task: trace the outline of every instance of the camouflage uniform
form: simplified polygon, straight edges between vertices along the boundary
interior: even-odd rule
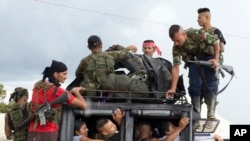
[[[209,29],[205,31],[208,32],[208,33],[213,35],[217,37],[218,37],[218,38],[220,41],[220,43],[223,42],[225,46],[226,42],[225,39],[222,33],[219,29],[215,27],[212,27]],[[224,58],[222,53],[220,50],[220,54],[219,59],[220,63],[223,63],[224,62]],[[201,102],[201,104],[203,103],[203,99],[206,95],[205,91],[204,93],[203,91],[200,98]],[[217,85],[219,85],[219,80],[217,77]],[[207,104],[207,102],[205,99],[205,103]],[[200,29],[204,31],[206,30],[202,29]],[[217,106],[217,101],[216,104]]]
[[[211,27],[210,29],[205,32],[209,32],[207,33],[217,36],[221,43],[222,42],[223,42],[225,46],[226,42],[225,39],[222,33],[219,29],[215,27]],[[219,59],[222,64],[224,62],[224,58],[222,52],[220,52],[220,54]],[[204,30],[203,28],[202,30]]]
[[[214,50],[213,45],[217,44],[219,41],[217,37],[207,33],[203,32],[200,30],[196,30],[191,28],[186,31],[187,36],[187,40],[186,41],[182,46],[174,46],[173,49],[173,65],[180,65],[181,63],[181,58],[185,63],[189,60],[193,60],[195,57],[200,60],[206,61],[214,58]],[[189,69],[189,84],[188,91],[191,98],[191,102],[193,105],[193,110],[196,112],[200,113],[200,100],[202,85],[202,79],[200,75],[200,70],[204,72],[205,78],[206,83],[209,88],[210,89],[205,92],[208,93],[208,97],[206,97],[207,102],[208,106],[208,111],[207,116],[209,117],[214,116],[215,109],[216,95],[217,90],[218,92],[217,80],[214,69],[204,66],[199,66],[193,63],[186,63],[186,65]]]
[[[99,89],[110,90],[131,91],[148,91],[148,87],[147,87],[146,83],[141,80],[131,78],[126,75],[116,75],[114,69],[114,65],[118,62],[123,59],[128,59],[130,55],[130,52],[128,51],[123,47],[119,45],[114,45],[116,46],[112,46],[112,51],[93,53],[86,57],[82,59],[76,71],[76,77],[78,78],[83,77],[83,81],[81,82],[81,86],[91,90]],[[87,95],[95,95],[95,93],[93,93],[87,92]],[[140,97],[142,96],[141,94]]]

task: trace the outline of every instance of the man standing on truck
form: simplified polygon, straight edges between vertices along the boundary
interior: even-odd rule
[[[220,49],[219,44],[219,39],[215,36],[201,30],[197,30],[191,28],[186,31],[179,25],[172,25],[169,29],[169,35],[171,39],[174,43],[173,48],[173,53],[172,51],[173,56],[172,79],[171,87],[166,93],[166,98],[172,98],[175,92],[179,74],[179,66],[181,63],[181,59],[186,63],[185,66],[189,68],[189,84],[188,91],[191,98],[191,102],[193,106],[194,111],[200,114],[200,103],[201,89],[202,85],[206,85],[208,88],[206,93],[212,98],[207,100],[207,104],[212,105],[208,109],[208,113],[207,118],[215,118],[215,108],[216,102],[214,99],[218,90],[217,79],[215,74],[215,70],[218,66]],[[209,61],[213,64],[211,68],[197,64],[193,63],[188,63],[189,60],[196,60],[196,59],[205,61]]]
[[[223,63],[224,59],[224,58],[222,54],[224,51],[224,46],[226,43],[226,42],[222,33],[219,29],[211,25],[211,16],[210,9],[208,8],[199,8],[197,11],[198,15],[198,19],[197,20],[198,24],[202,27],[201,30],[202,30],[218,37],[220,41],[220,55],[219,59],[220,63]],[[201,102],[203,99],[203,97],[207,97],[206,100],[211,101],[209,96],[205,93],[206,91],[207,90],[203,90],[201,96]],[[205,102],[207,105],[207,107],[211,107],[211,109],[215,109],[215,106],[214,108],[210,106],[214,106],[209,103],[210,102],[205,101]],[[215,98],[214,99],[215,102],[217,100],[217,96],[215,96],[210,98]],[[203,87],[203,89],[207,88],[205,87]],[[219,81],[218,79],[218,83],[219,85]],[[208,114],[209,116],[209,113]]]
[[[202,30],[218,37],[220,41],[220,56],[219,60],[221,64],[222,63],[224,62],[224,58],[222,54],[223,53],[225,49],[224,48],[226,47],[224,47],[226,43],[226,41],[220,29],[216,27],[212,26],[211,21],[211,16],[210,9],[205,7],[206,8],[199,8],[197,11],[198,15],[198,19],[197,20],[198,24],[202,27],[201,30]]]

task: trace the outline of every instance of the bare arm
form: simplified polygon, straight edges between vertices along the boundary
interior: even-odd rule
[[[222,52],[224,52],[224,48],[225,44],[222,42],[220,42],[220,52],[224,53]]]
[[[173,97],[174,94],[176,89],[179,75],[179,65],[174,65],[172,68],[172,73],[171,71],[172,75],[172,78],[171,87],[166,93],[166,97],[169,98]]]
[[[181,132],[188,124],[189,122],[189,118],[182,118],[179,122],[179,124],[175,131],[171,134],[170,134],[163,140],[161,141],[174,141],[176,138]]]
[[[213,46],[214,50],[214,56],[215,54],[214,59],[219,60],[219,56],[220,48],[219,43],[218,43]]]
[[[5,114],[5,135],[8,140],[11,140],[13,138],[11,134],[12,134],[12,132],[8,124],[8,116],[9,115]]]
[[[211,61],[213,63],[212,68],[214,68],[214,69],[218,67],[219,63],[218,65],[219,60],[219,56],[220,48],[219,43],[215,43],[217,44],[214,44],[213,49],[214,47],[214,59],[208,60]]]
[[[75,87],[69,92],[72,92],[75,96],[76,97],[72,102],[71,104],[82,109],[86,109],[87,107],[87,103],[83,97],[80,93],[80,91],[82,91],[85,89],[82,87]]]

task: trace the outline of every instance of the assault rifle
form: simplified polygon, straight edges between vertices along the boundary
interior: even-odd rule
[[[216,69],[216,78],[219,79],[219,74],[221,74],[224,79],[225,74],[224,74],[223,70],[230,74],[231,76],[231,78],[224,88],[223,88],[219,91],[216,93],[218,94],[222,92],[229,84],[233,77],[234,77],[235,73],[232,66],[219,64],[219,65]],[[210,67],[214,64],[212,62],[208,61],[194,60],[196,61],[189,60],[188,63],[194,63],[198,65],[201,65]]]
[[[46,102],[38,108],[38,110],[30,116],[22,121],[21,122],[16,128],[15,126],[15,129],[13,133],[11,135],[20,130],[24,127],[28,125],[31,121],[35,120],[35,118],[39,117],[40,121],[40,125],[45,125],[46,123],[46,115],[49,111],[50,113],[51,107],[52,107],[56,104],[62,103],[68,100],[68,93],[66,92],[64,93],[59,97],[55,99],[55,100],[50,103]]]

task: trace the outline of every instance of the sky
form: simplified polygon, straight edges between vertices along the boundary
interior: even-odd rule
[[[52,60],[56,60],[64,62],[68,67],[68,78],[63,85],[65,88],[74,78],[74,72],[81,59],[90,53],[87,47],[87,38],[91,35],[97,35],[101,37],[104,49],[114,44],[119,44],[125,46],[132,45],[136,45],[138,49],[138,53],[142,53],[141,48],[142,42],[147,39],[153,39],[163,52],[161,57],[172,61],[172,41],[169,39],[168,32],[169,27],[173,24],[178,24],[186,28],[200,28],[197,22],[197,9],[201,7],[209,7],[212,15],[212,24],[220,29],[224,35],[226,41],[224,57],[225,59],[224,64],[233,66],[236,76],[232,81],[225,91],[218,96],[219,105],[217,107],[217,113],[234,124],[250,124],[250,112],[247,110],[250,105],[250,93],[248,92],[250,75],[249,74],[250,66],[247,60],[249,55],[250,50],[248,47],[250,39],[250,12],[248,0],[222,0],[218,1],[212,0],[195,0],[191,1],[175,0],[79,0],[0,0],[0,47],[1,51],[0,60],[0,83],[2,83],[7,91],[7,99],[15,87],[24,87],[29,89],[30,93],[35,82],[42,79],[42,72],[46,66],[50,66]],[[183,74],[186,87],[188,87],[187,70],[181,69],[181,74]],[[229,81],[230,75],[226,75],[226,78],[221,79],[220,89]],[[154,57],[159,57],[156,53]]]

